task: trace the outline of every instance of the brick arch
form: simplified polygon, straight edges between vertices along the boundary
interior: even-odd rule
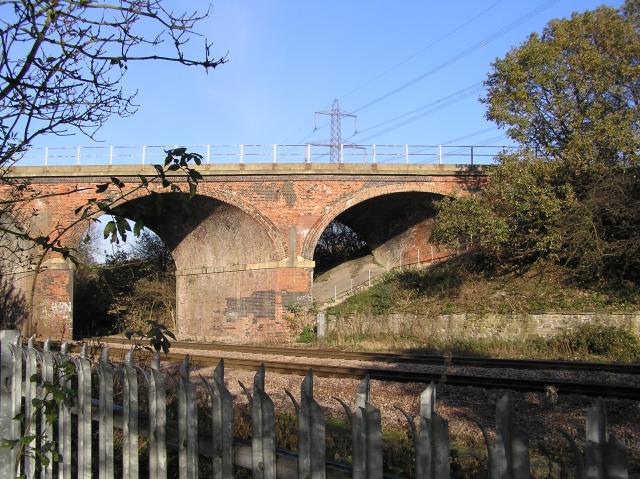
[[[374,198],[396,193],[430,193],[445,196],[453,196],[451,188],[440,183],[429,182],[425,183],[410,184],[405,183],[379,186],[364,189],[352,195],[342,197],[331,205],[309,231],[305,239],[302,249],[302,257],[309,259],[313,259],[315,248],[322,234],[332,221],[342,213],[352,207],[367,200]]]
[[[245,213],[262,227],[272,242],[278,260],[286,258],[286,244],[280,231],[270,219],[265,216],[253,205],[243,200],[236,195],[221,190],[210,188],[199,188],[198,192],[196,196],[211,198],[230,205]],[[114,207],[119,207],[124,206],[128,203],[147,197],[150,194],[142,190],[136,192],[123,201],[115,203]],[[82,231],[78,230],[69,233],[73,243],[77,246],[84,235],[86,228]],[[159,190],[155,193],[162,194],[170,194],[164,190]]]

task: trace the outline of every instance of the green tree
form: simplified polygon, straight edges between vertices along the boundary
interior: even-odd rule
[[[541,34],[532,34],[526,42],[508,53],[505,58],[497,60],[486,82],[487,94],[482,101],[488,105],[487,118],[506,128],[509,135],[522,145],[548,160],[557,161],[564,166],[564,173],[575,187],[589,188],[591,180],[611,167],[636,165],[638,157],[638,127],[640,123],[640,72],[638,62],[640,58],[640,35],[634,17],[627,15],[626,8],[619,10],[607,7],[601,7],[596,10],[573,14],[570,19],[552,20]]]
[[[541,34],[531,34],[527,41],[496,61],[486,82],[487,94],[482,100],[487,106],[487,118],[506,128],[508,135],[521,145],[517,152],[498,156],[498,165],[491,171],[487,184],[476,197],[441,202],[434,237],[439,241],[452,244],[467,240],[498,263],[530,264],[541,258],[558,262],[574,269],[577,278],[587,281],[631,279],[640,281],[640,182],[638,154],[640,150],[640,9],[638,1],[627,1],[621,10],[605,7],[550,22]]]
[[[175,330],[175,266],[171,254],[160,238],[145,229],[130,249],[119,249],[107,255],[103,263],[90,258],[80,263],[76,272],[74,299],[76,314],[76,334],[80,336],[91,336],[99,334],[111,334],[128,330],[147,331],[147,321],[154,321]],[[88,235],[89,240],[81,249],[95,250],[99,240],[95,234]]]

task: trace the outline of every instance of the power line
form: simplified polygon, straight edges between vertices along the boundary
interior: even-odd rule
[[[547,0],[547,1],[501,29],[486,37],[482,40],[455,55],[439,65],[390,91],[363,105],[355,110],[356,113],[361,111],[411,86],[429,76],[439,71],[503,36],[545,10],[559,2],[561,0]]]
[[[440,104],[441,103],[448,100],[453,99],[459,96],[465,97],[473,93],[481,88],[483,84],[482,82],[478,82],[450,94],[424,105],[379,123],[359,131],[360,134],[373,129],[376,129],[389,123],[397,121],[407,116],[413,115],[426,109]]]
[[[442,145],[447,145],[463,140],[482,134],[491,131],[495,130],[495,126],[485,128],[453,139],[446,142],[442,143]]]
[[[465,95],[460,95],[453,97],[447,101],[443,102],[436,102],[435,106],[427,110],[410,117],[405,120],[359,140],[359,142],[364,142],[368,140],[389,132],[413,122],[414,122],[426,116],[446,108],[466,99],[471,95],[468,91]]]
[[[504,0],[498,0],[468,20],[456,27],[437,39],[406,58],[366,81],[340,97],[341,100],[360,90],[403,65],[436,45],[442,41],[456,33],[495,7]]]

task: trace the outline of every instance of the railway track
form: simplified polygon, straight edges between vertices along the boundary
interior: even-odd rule
[[[631,364],[591,362],[540,360],[501,359],[464,356],[450,356],[397,353],[345,351],[332,349],[323,349],[238,345],[219,343],[203,343],[176,341],[172,343],[172,348],[187,349],[203,351],[213,350],[252,354],[263,354],[283,356],[330,359],[339,359],[389,363],[398,364],[409,364],[493,368],[509,368],[531,370],[556,370],[602,372],[636,375],[640,373],[640,365]],[[123,338],[109,337],[97,339],[108,344],[132,344],[129,340]]]
[[[427,383],[434,381],[442,384],[522,391],[546,392],[553,387],[558,394],[571,394],[640,400],[640,388],[615,384],[601,384],[553,379],[530,379],[495,377],[484,375],[469,375],[447,374],[376,367],[333,366],[307,362],[303,363],[286,361],[227,357],[221,354],[216,355],[190,354],[192,362],[204,366],[214,366],[223,358],[227,367],[248,370],[257,370],[263,363],[268,371],[282,374],[305,375],[311,368],[316,376],[342,378],[362,378],[366,376],[382,381]],[[205,345],[193,346],[198,343],[174,342],[172,348],[199,350],[215,349],[221,351],[282,355],[283,349],[290,356],[317,358],[324,357],[352,359],[373,361],[372,357],[386,357],[391,363],[391,353],[356,353],[328,350],[296,350],[288,348],[224,345]],[[554,369],[547,364],[559,363],[552,361],[536,361],[532,367],[525,366],[532,361],[518,361],[520,368],[539,369]],[[172,352],[161,357],[170,361],[182,361],[187,354]],[[401,361],[393,361],[397,363],[409,363],[410,359],[418,357],[425,359],[429,357],[413,355],[399,355],[405,358]],[[513,362],[514,360],[492,360],[490,367],[515,367],[513,366],[498,366],[499,361]],[[125,345],[129,341],[108,339],[105,343]],[[449,364],[462,365],[459,359],[471,359],[475,360],[480,358],[454,358]],[[627,366],[625,365],[607,365],[600,363],[577,363],[584,365],[613,366]],[[113,356],[125,353],[123,348],[113,348]],[[329,356],[335,352],[344,353],[345,356]],[[619,368],[614,371],[599,368],[598,371],[621,372]],[[420,362],[413,360],[411,364],[437,364]],[[438,357],[441,365],[445,363],[442,357]],[[475,362],[474,366],[488,367]],[[545,367],[537,363],[545,363]],[[367,360],[361,355],[366,354]]]

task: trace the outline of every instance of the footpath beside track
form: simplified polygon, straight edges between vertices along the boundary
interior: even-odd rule
[[[223,358],[227,367],[248,370],[257,370],[263,363],[268,371],[284,374],[305,375],[312,368],[316,376],[343,378],[362,378],[366,376],[383,381],[428,383],[433,381],[441,384],[521,391],[548,392],[551,388],[558,394],[571,394],[640,400],[640,388],[616,384],[577,382],[552,378],[546,379],[530,379],[495,377],[487,375],[466,375],[429,372],[377,367],[337,366],[311,362],[290,362],[279,360],[237,358],[218,353],[222,351],[269,355],[305,357],[313,359],[325,358],[383,362],[399,364],[423,364],[447,366],[469,366],[491,368],[498,368],[586,370],[627,374],[638,374],[639,367],[634,365],[595,363],[573,363],[561,361],[529,361],[460,357],[444,358],[440,356],[429,356],[405,354],[352,352],[331,350],[306,349],[193,343],[177,341],[171,344],[173,349],[189,349],[193,351],[216,351],[216,354],[189,354],[191,361],[205,367],[214,366]],[[120,338],[102,338],[103,344],[115,346],[112,350],[113,355],[123,354],[125,346],[131,342]],[[187,353],[170,352],[162,355],[162,359],[174,362],[183,360]]]

